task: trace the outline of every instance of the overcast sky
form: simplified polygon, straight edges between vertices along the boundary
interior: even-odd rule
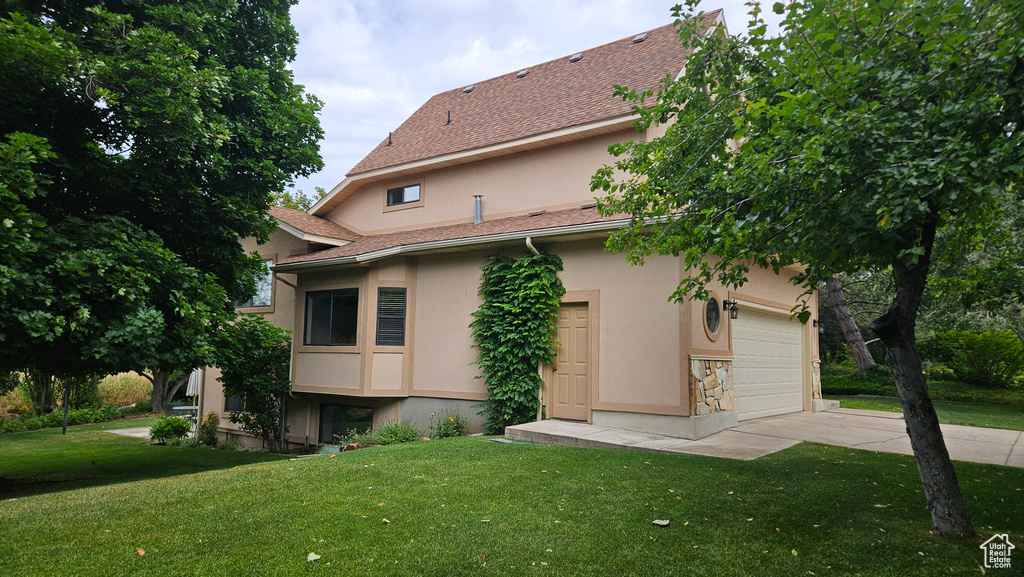
[[[292,8],[292,21],[301,36],[293,66],[296,81],[324,102],[320,121],[326,135],[320,146],[326,168],[309,178],[299,180],[294,187],[312,193],[316,185],[329,190],[342,180],[346,172],[435,93],[471,84],[671,23],[672,0],[359,0],[302,0]],[[744,32],[748,18],[744,0],[705,0],[701,7],[706,11],[723,7],[731,34]]]

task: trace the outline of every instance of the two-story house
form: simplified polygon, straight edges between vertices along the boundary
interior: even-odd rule
[[[307,212],[276,208],[271,212],[281,225],[266,245],[242,242],[267,260],[273,272],[262,293],[240,311],[265,314],[270,321],[293,331],[292,392],[287,402],[288,440],[295,443],[330,442],[356,423],[409,421],[424,429],[431,413],[454,408],[481,425],[475,405],[486,397],[469,326],[479,301],[480,267],[499,250],[515,257],[538,246],[562,258],[565,293],[558,316],[558,362],[539,368],[546,383],[541,393],[546,416],[695,439],[737,424],[738,420],[820,407],[816,329],[790,318],[801,290],[770,271],[752,270],[750,282],[737,291],[714,285],[709,302],[669,303],[668,298],[687,271],[680,258],[654,256],[642,267],[631,267],[623,255],[604,251],[604,241],[626,219],[598,215],[589,182],[596,169],[612,160],[606,149],[611,143],[660,135],[658,127],[638,135],[629,104],[612,96],[614,84],[644,89],[683,69],[687,55],[670,25],[435,95],[357,164],[342,182]],[[205,371],[201,412],[227,413],[239,400],[223,398],[215,368]],[[720,10],[704,15],[706,29],[725,26]],[[738,309],[735,318],[722,305]]]

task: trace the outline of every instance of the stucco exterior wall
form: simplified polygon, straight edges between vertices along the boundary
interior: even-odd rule
[[[590,180],[597,168],[614,160],[606,151],[610,144],[636,138],[638,133],[630,129],[571,143],[438,170],[398,179],[367,184],[326,216],[329,219],[362,234],[386,232],[449,224],[472,222],[474,217],[474,195],[481,193],[484,218],[498,218],[517,215],[541,209],[550,210],[577,207],[582,203],[592,201],[595,195],[590,190]],[[387,189],[417,183],[421,184],[422,205],[411,208],[385,211],[385,193]]]
[[[417,307],[415,330],[412,394],[418,396],[483,400],[487,394],[484,381],[476,378],[480,373],[478,367],[470,364],[477,359],[469,326],[472,321],[472,313],[478,309],[481,302],[477,294],[481,275],[481,267],[492,252],[474,251],[463,253],[430,255],[418,257],[416,293]]]
[[[560,274],[568,294],[562,300],[571,303],[575,293],[599,290],[599,313],[598,352],[595,393],[592,399],[592,409],[681,414],[687,414],[688,398],[681,358],[680,323],[680,306],[667,300],[679,281],[678,259],[670,257],[651,257],[643,267],[631,267],[622,254],[604,252],[602,239],[594,239],[572,243],[554,243],[548,248],[563,259],[564,271]]]

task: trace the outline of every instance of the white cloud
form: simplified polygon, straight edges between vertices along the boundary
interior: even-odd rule
[[[612,41],[671,22],[671,0],[508,0],[501,2],[482,0],[348,0],[300,0],[290,13],[301,38],[292,68],[297,82],[325,102],[320,121],[327,135],[320,146],[326,169],[296,183],[296,187],[310,192],[317,185],[330,189],[343,179],[345,173],[432,95]],[[731,33],[743,32],[747,21],[745,0],[706,1],[705,10],[724,8]]]

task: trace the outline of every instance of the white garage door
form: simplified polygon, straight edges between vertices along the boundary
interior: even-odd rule
[[[737,319],[732,321],[735,383],[735,407],[739,420],[799,411],[803,409],[802,362],[802,324],[783,315],[775,315],[752,311],[748,309],[740,311]]]

